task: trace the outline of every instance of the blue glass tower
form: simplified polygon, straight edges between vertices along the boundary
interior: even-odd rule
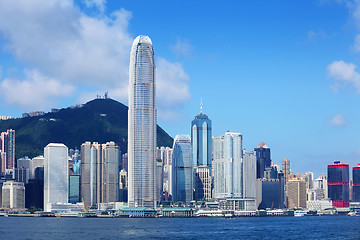
[[[191,139],[193,150],[193,167],[202,166],[207,166],[211,168],[212,159],[211,155],[212,151],[212,125],[211,121],[206,114],[202,113],[202,103],[200,112],[191,123]]]
[[[212,151],[212,125],[211,121],[206,114],[202,113],[202,102],[201,105],[201,110],[200,112],[191,123],[191,140],[193,151],[193,172],[194,180],[193,178],[194,194],[194,200],[211,199],[211,181]]]
[[[192,164],[192,149],[190,137],[189,135],[177,135],[174,140],[173,148],[172,161],[172,183],[173,185],[172,190],[173,196],[173,201],[189,202],[192,201],[193,196],[192,173],[193,175]]]

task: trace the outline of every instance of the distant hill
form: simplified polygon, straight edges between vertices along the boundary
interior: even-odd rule
[[[16,159],[25,156],[34,157],[43,154],[44,147],[50,142],[63,143],[69,148],[80,148],[81,144],[87,141],[102,143],[109,141],[113,141],[119,145],[122,153],[127,152],[127,147],[128,107],[112,99],[95,99],[81,106],[83,107],[62,109],[54,113],[47,113],[42,116],[21,118],[6,120],[0,120],[0,133],[10,128],[16,130],[16,150]],[[173,140],[163,129],[157,126],[157,146],[172,146]]]

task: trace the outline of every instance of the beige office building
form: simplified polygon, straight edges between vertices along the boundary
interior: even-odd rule
[[[287,183],[287,190],[286,194],[288,199],[288,208],[292,209],[297,208],[306,208],[306,199],[307,195],[306,190],[306,182],[303,180],[299,178],[294,178],[296,179],[290,179]]]
[[[25,208],[25,188],[23,183],[21,182],[15,182],[11,180],[10,181],[4,182],[2,188],[2,208],[6,208],[23,209]]]

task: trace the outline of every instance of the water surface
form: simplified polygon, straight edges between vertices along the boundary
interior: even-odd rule
[[[336,216],[315,216],[313,217],[286,217],[242,218],[225,219],[223,218],[105,218],[66,218],[14,217],[0,217],[0,235],[2,239],[57,239],[61,240],[74,239],[136,239],[140,240],[147,239],[261,239],[360,239],[360,217]]]

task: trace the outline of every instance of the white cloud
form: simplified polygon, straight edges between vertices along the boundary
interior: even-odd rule
[[[93,94],[94,98],[98,92],[102,94],[108,90],[111,97],[127,103],[129,57],[133,38],[128,30],[129,21],[132,17],[132,13],[124,9],[117,10],[109,15],[103,15],[92,17],[81,11],[77,5],[71,0],[34,0],[30,1],[0,1],[0,33],[5,39],[5,49],[10,53],[28,69],[54,80],[63,86],[70,84],[76,88],[81,99],[87,99]],[[159,112],[171,107],[173,111],[191,97],[188,88],[188,77],[181,64],[175,63],[159,58],[157,65],[157,79]],[[83,3],[88,7],[95,7],[101,10],[106,8],[106,0],[84,0]],[[7,102],[21,105],[25,103],[11,99]],[[7,86],[9,80],[4,80],[3,87]],[[16,83],[28,83],[27,79]],[[85,88],[94,90],[86,92]]]
[[[351,18],[351,23],[353,23],[359,32],[360,30],[360,1],[358,0],[337,0],[338,3],[343,4],[348,8]],[[355,38],[353,46],[355,51],[360,51],[360,34],[357,34]]]
[[[104,0],[85,0],[83,1],[87,7],[92,8],[90,7],[94,7],[98,8],[101,13],[103,13],[105,11],[106,7],[106,2],[108,1]]]
[[[330,124],[334,126],[343,126],[347,124],[347,122],[342,114],[337,114],[330,120]]]
[[[315,42],[319,40],[320,39],[326,38],[328,36],[325,31],[321,30],[322,31],[316,31],[310,30],[308,33],[307,41],[310,42]]]
[[[179,106],[183,105],[186,101],[190,99],[190,94],[188,85],[189,77],[185,72],[181,64],[179,63],[172,63],[162,58],[157,58],[157,65],[156,74],[157,78],[156,80],[157,96],[159,108],[171,108],[175,106]]]
[[[131,13],[123,9],[115,12],[109,17],[92,18],[84,14],[70,1],[47,1],[35,0],[30,3],[26,1],[0,1],[0,29],[5,35],[7,39],[7,49],[19,60],[23,62],[28,66],[36,69],[51,77],[77,84],[88,84],[104,88],[121,87],[128,77],[128,62],[132,38],[127,31],[128,22],[131,17]]]
[[[350,85],[356,88],[356,89],[360,94],[360,74],[355,70],[357,66],[352,63],[347,63],[343,61],[334,61],[334,62],[328,65],[327,68],[328,75],[334,79],[335,81],[333,87],[333,88],[336,92],[339,88],[342,88],[348,85]]]
[[[32,108],[39,109],[48,108],[52,106],[57,99],[64,96],[68,96],[72,94],[74,90],[74,87],[68,84],[63,84],[56,80],[43,76],[39,71],[33,71],[25,70],[25,80],[21,81],[16,79],[7,79],[3,80],[0,84],[0,90],[8,103],[16,105],[21,107],[27,110],[35,110]]]
[[[193,47],[189,42],[187,39],[177,39],[177,41],[175,45],[171,47],[173,52],[177,55],[184,56],[184,57],[188,57],[190,56],[193,49]]]
[[[358,34],[355,39],[354,46],[355,51],[359,51],[360,53],[360,34]]]

